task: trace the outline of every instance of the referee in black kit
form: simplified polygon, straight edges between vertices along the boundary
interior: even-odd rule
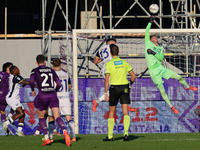
[[[124,141],[128,141],[128,133],[130,122],[130,118],[128,114],[128,107],[130,103],[130,91],[129,87],[132,85],[136,78],[136,76],[132,68],[127,62],[128,61],[123,60],[118,57],[119,51],[119,49],[117,45],[111,44],[110,46],[110,50],[112,57],[112,59],[106,64],[105,68],[105,100],[110,102],[109,103],[109,108],[108,129],[108,137],[102,140],[105,141],[113,141],[113,137],[114,119],[114,112],[115,114],[117,104],[119,99],[122,107],[122,111],[124,116]],[[127,72],[131,75],[131,79],[128,83],[127,76]],[[110,80],[110,85],[109,92],[110,96],[108,98],[108,92],[109,82]]]

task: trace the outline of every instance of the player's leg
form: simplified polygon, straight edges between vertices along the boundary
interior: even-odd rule
[[[37,111],[39,120],[39,124],[41,128],[41,130],[44,135],[44,140],[45,138],[43,145],[47,145],[51,143],[51,142],[48,135],[47,128],[46,120],[45,115],[47,112],[47,110],[39,110],[37,107]]]
[[[65,117],[67,121],[68,125],[68,126],[70,130],[70,132],[72,136],[72,141],[75,142],[76,142],[75,129],[74,121],[72,120],[71,115],[69,116],[70,115],[66,116]]]
[[[20,113],[23,114],[24,114],[24,115],[21,115],[23,116],[19,118],[18,125],[18,132],[15,134],[19,136],[24,136],[24,134],[22,130],[24,125],[25,113],[24,112],[24,111],[21,107],[20,109]]]
[[[48,117],[49,121],[48,126],[48,132],[50,140],[53,142],[53,132],[55,128],[55,123],[52,110],[49,108],[48,109]]]
[[[172,110],[175,114],[178,114],[179,113],[178,110],[175,109],[175,108],[171,103],[165,91],[165,89],[162,83],[161,83],[157,85],[157,89],[158,88],[160,92],[162,97]]]
[[[60,112],[63,117],[64,115],[67,122],[68,126],[70,130],[70,132],[72,136],[72,141],[75,142],[76,142],[75,129],[74,121],[72,120],[71,115],[71,103],[69,99],[66,99],[66,103],[65,104],[61,104],[64,106],[60,106]]]
[[[1,117],[1,121],[2,123],[6,121],[6,118],[5,111],[0,110]],[[1,106],[0,105],[0,107],[1,107]]]
[[[5,111],[3,111],[2,106],[0,106],[1,121],[3,125],[3,129],[6,134],[9,135],[9,131],[7,125],[5,126],[5,122],[6,122],[6,115],[5,115]],[[5,109],[4,110],[5,110]]]
[[[14,112],[14,111],[11,107],[9,114],[8,113],[7,118],[11,118],[13,116]]]
[[[42,144],[43,146],[51,144],[51,142],[48,135],[47,129],[46,116],[49,104],[50,99],[49,98],[48,96],[47,98],[48,94],[47,96],[41,95],[38,94],[35,98],[34,100],[34,104],[37,109],[37,111],[39,122],[40,127],[42,134],[43,132],[44,138],[44,143]]]
[[[96,112],[97,107],[99,103],[105,100],[105,95],[104,94],[97,99],[93,100],[93,111]],[[109,92],[108,95],[109,97]]]
[[[3,125],[4,129],[3,127],[5,133],[8,135],[9,133],[9,129],[8,131],[7,125],[5,126],[6,119],[6,115],[5,111],[7,104],[5,98],[6,97],[0,97],[0,109],[1,121]]]
[[[52,107],[51,110],[52,108],[54,118],[61,129],[63,131],[65,138],[66,145],[69,146],[71,145],[71,140],[66,129],[65,123],[64,122],[61,118],[59,112],[59,108],[57,107]]]
[[[195,87],[187,85],[189,84],[185,81],[186,80],[181,77],[181,76],[174,72],[174,74],[170,77],[177,80],[183,85],[184,85],[186,90],[191,90],[196,91],[199,90]]]
[[[94,100],[93,101],[93,111],[96,112],[97,107],[99,103],[105,100],[105,96],[103,93],[103,95]],[[103,74],[102,74],[105,79],[104,71],[105,73],[104,69],[105,71],[105,66],[103,66],[102,71]],[[109,97],[109,92],[108,95]]]
[[[63,129],[63,131],[66,130],[66,127],[64,122],[61,118],[59,112],[59,108],[57,107],[53,107],[51,108],[53,113],[54,118],[58,124],[62,131]]]
[[[2,123],[6,121],[6,115],[5,111],[7,104],[5,98],[6,97],[0,97],[0,107],[1,121]]]
[[[41,128],[39,124],[39,122],[36,129],[36,130],[34,134],[34,136],[36,136],[40,135]]]
[[[175,114],[178,114],[179,113],[178,110],[175,109],[171,103],[166,93],[165,89],[163,85],[164,81],[163,82],[162,77],[166,79],[168,79],[172,76],[174,72],[168,69],[163,67],[162,65],[161,67],[158,68],[160,69],[150,69],[149,71],[151,78],[153,81],[155,85],[156,85],[160,92],[162,97],[172,110]]]
[[[15,110],[16,113],[3,124],[3,130],[6,131],[7,131],[8,126],[10,123],[13,124],[15,119],[16,121],[17,119],[25,117],[25,114],[22,108],[22,106],[17,108],[16,107],[12,109]],[[20,129],[22,128],[20,127],[19,127]]]

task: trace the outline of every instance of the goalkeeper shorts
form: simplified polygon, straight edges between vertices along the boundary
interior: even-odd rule
[[[123,104],[130,104],[130,93],[129,84],[125,85],[111,85],[109,89],[109,95],[110,93],[109,100],[109,106],[117,106],[118,102],[119,98],[120,99],[120,103]]]
[[[162,78],[167,79],[171,78],[174,73],[173,71],[169,69],[164,67],[165,66],[160,65],[160,66],[154,69],[150,69],[149,72],[149,73],[151,77],[151,78],[156,85],[158,85],[164,83],[164,80],[163,82]]]

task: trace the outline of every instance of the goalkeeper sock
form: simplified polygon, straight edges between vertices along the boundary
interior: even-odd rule
[[[178,81],[188,89],[190,88],[190,87],[186,81],[179,75],[176,73],[174,73],[171,78],[178,80]]]
[[[108,139],[114,138],[113,137],[113,131],[114,125],[115,121],[114,123],[114,118],[109,118],[108,121]]]
[[[130,124],[130,116],[129,115],[125,115],[124,118],[124,136],[127,135],[128,137],[128,132]]]
[[[174,106],[171,104],[169,99],[165,91],[163,84],[161,84],[157,85],[157,86],[160,91],[161,95],[165,101],[169,106],[171,108]]]
[[[53,131],[55,127],[55,121],[50,121],[48,124],[48,131],[50,139],[53,139]]]

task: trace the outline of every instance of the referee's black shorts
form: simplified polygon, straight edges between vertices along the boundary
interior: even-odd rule
[[[118,102],[119,98],[120,99],[120,103],[123,104],[130,104],[130,93],[129,84],[125,85],[111,85],[109,89],[109,95],[110,93],[109,100],[109,106],[117,106]]]

